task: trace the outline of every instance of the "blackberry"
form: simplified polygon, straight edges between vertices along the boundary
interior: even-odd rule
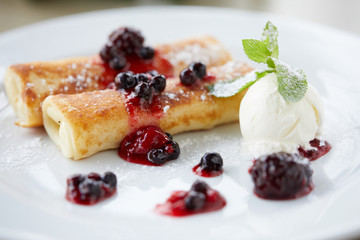
[[[303,195],[311,191],[312,187],[312,171],[308,164],[298,163],[303,160],[299,155],[282,152],[269,155],[265,155],[255,160],[253,165],[250,169],[250,173],[255,186],[255,192],[259,197],[267,199],[288,199],[295,198],[301,195]]]

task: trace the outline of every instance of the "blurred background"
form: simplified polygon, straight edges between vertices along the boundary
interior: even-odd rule
[[[360,34],[360,0],[0,0],[0,32],[2,32],[21,26],[43,20],[66,15],[90,11],[113,8],[150,5],[188,5],[215,6],[256,11],[263,11],[291,17],[299,19],[303,19],[327,25],[358,34]]]

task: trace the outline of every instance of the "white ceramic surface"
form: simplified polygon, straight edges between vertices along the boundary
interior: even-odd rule
[[[3,83],[0,86],[0,239],[90,239],[185,239],[281,239],[334,238],[352,236],[360,233],[360,157],[358,153],[360,146],[360,86],[358,68],[360,52],[360,38],[341,31],[311,23],[298,21],[267,14],[226,9],[186,7],[155,7],[120,9],[82,14],[51,20],[8,32],[0,35],[0,78],[2,79],[6,66],[15,63],[38,60],[48,60],[76,56],[96,54],[111,31],[120,25],[130,25],[141,29],[148,43],[159,43],[200,34],[211,34],[220,39],[237,58],[243,58],[241,38],[259,38],[263,27],[267,20],[271,20],[279,29],[280,58],[290,64],[304,69],[310,82],[318,89],[324,100],[326,115],[324,137],[334,146],[330,153],[312,164],[316,189],[309,195],[300,199],[289,201],[264,201],[252,195],[252,184],[247,170],[250,165],[250,159],[240,153],[240,136],[239,125],[235,123],[210,130],[176,135],[175,139],[180,145],[182,151],[180,159],[172,162],[163,167],[152,167],[130,164],[118,158],[115,150],[103,152],[82,161],[73,161],[63,157],[42,128],[30,129],[20,128],[14,125],[15,116],[6,99]],[[190,170],[197,163],[204,151],[220,151],[225,161],[225,173],[220,177],[205,180],[224,195],[228,203],[222,211],[180,219],[160,216],[153,212],[154,205],[164,201],[173,190],[188,189],[196,177]],[[118,192],[113,198],[91,207],[78,206],[67,202],[64,198],[66,177],[74,173],[103,172],[111,169],[118,177]]]

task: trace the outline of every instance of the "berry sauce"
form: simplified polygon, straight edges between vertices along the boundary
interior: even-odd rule
[[[122,72],[131,71],[134,73],[143,73],[148,71],[155,70],[160,74],[164,75],[167,77],[173,77],[174,71],[172,64],[162,55],[160,51],[155,50],[155,55],[152,59],[148,60],[141,59],[136,56],[127,56],[127,63],[126,67],[120,70],[115,70],[111,68],[107,62],[103,61],[100,57],[95,57],[92,62],[101,66],[104,70],[100,78],[99,84],[101,89],[109,88],[107,87],[112,85],[111,84],[118,73]]]
[[[150,125],[139,128],[125,137],[123,141],[122,141],[118,150],[118,155],[123,159],[129,162],[145,165],[154,166],[159,166],[164,164],[168,161],[174,160],[178,158],[180,153],[180,149],[178,144],[174,141],[172,139],[171,135],[164,133],[158,126]]]
[[[219,170],[209,170],[205,168],[202,167],[200,163],[199,164],[193,167],[192,171],[197,175],[203,177],[216,177],[222,174],[223,173],[223,169]]]
[[[215,190],[210,188],[206,183],[200,181],[196,181],[193,185],[190,191],[174,191],[164,204],[159,204],[155,207],[155,211],[160,214],[175,217],[183,217],[198,214],[216,211],[222,209],[226,205],[226,201],[220,193]]]
[[[129,122],[130,128],[132,128],[137,125],[137,124],[142,113],[146,113],[150,114],[152,119],[160,119],[164,114],[164,113],[160,99],[160,97],[156,95],[152,97],[152,101],[144,101],[144,99],[136,96],[130,93],[125,93],[126,98],[125,103],[126,108],[128,113],[129,113]]]
[[[68,178],[67,181],[66,199],[73,203],[84,205],[93,205],[114,195],[116,191],[117,181],[115,174],[107,172],[102,176],[96,173],[91,173],[87,175],[79,174],[74,175]]]
[[[302,147],[299,147],[298,150],[300,155],[305,158],[309,159],[310,161],[314,161],[328,153],[331,149],[331,145],[326,141],[320,140],[315,138],[309,142],[311,147],[315,148],[307,150]]]
[[[209,153],[205,153],[203,157],[201,159],[200,163],[197,165],[192,169],[195,174],[199,176],[206,177],[215,177],[221,175],[223,172],[223,160],[219,153],[213,152]]]
[[[312,191],[313,187],[312,175],[313,173],[305,159],[297,154],[291,154],[283,152],[268,155],[264,155],[254,160],[253,166],[248,170],[255,185],[254,192],[258,197],[265,199],[280,200],[285,200],[299,198],[308,194]]]

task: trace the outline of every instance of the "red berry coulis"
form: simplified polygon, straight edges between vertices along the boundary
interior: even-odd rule
[[[125,137],[120,146],[118,152],[119,156],[123,159],[129,162],[146,165],[153,166],[158,166],[162,165],[168,161],[177,159],[179,157],[180,151],[179,145],[168,136],[172,136],[171,135],[164,133],[158,126],[150,125],[139,128]]]
[[[313,161],[323,156],[328,153],[331,149],[331,145],[326,141],[317,139],[316,138],[310,141],[310,146],[314,148],[315,149],[311,149],[307,150],[302,147],[300,147],[298,148],[299,154],[305,158],[307,158],[311,161]]]
[[[114,195],[116,191],[117,181],[115,174],[107,172],[102,176],[96,173],[91,173],[87,175],[79,174],[74,175],[68,178],[67,180],[66,199],[71,202],[78,204],[85,205],[93,205]]]
[[[193,185],[190,191],[174,191],[164,204],[159,204],[155,207],[155,211],[160,214],[175,217],[181,217],[210,212],[220,210],[226,205],[226,201],[220,193],[215,190],[210,188],[206,183],[200,181],[196,181]]]
[[[193,167],[193,169],[192,169],[195,174],[202,177],[216,177],[222,174],[223,173],[223,169],[219,170],[208,170],[202,167],[200,163],[199,164]]]

